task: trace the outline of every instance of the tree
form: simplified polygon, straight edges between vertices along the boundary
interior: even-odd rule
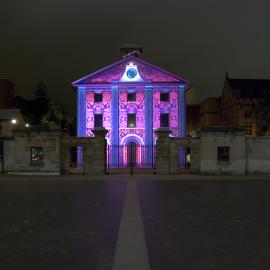
[[[47,88],[43,83],[38,83],[34,91],[34,99],[27,100],[19,96],[16,97],[15,100],[16,107],[20,108],[25,121],[31,125],[41,125],[41,121],[43,116],[48,112],[50,105],[50,101],[48,97],[48,93]]]

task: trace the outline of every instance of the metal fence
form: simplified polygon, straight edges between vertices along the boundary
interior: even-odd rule
[[[126,146],[120,145],[111,145],[107,147],[107,168],[155,168],[156,150],[155,145],[147,145],[141,146],[134,143],[130,143]]]

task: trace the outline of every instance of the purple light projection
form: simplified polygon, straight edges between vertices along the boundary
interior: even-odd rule
[[[94,114],[103,114],[103,126],[108,130],[107,137],[108,144],[116,146],[121,145],[125,146],[130,142],[134,142],[139,146],[144,146],[146,138],[145,133],[147,129],[148,139],[153,133],[153,142],[155,145],[156,139],[156,133],[153,131],[160,128],[160,113],[169,113],[169,126],[172,136],[184,136],[185,130],[184,116],[181,117],[183,110],[179,108],[186,103],[182,100],[184,96],[179,94],[181,85],[185,87],[191,83],[183,79],[150,64],[137,57],[129,56],[112,65],[97,71],[71,84],[85,91],[85,109],[79,109],[84,104],[78,103],[78,119],[85,119],[85,122],[81,121],[78,125],[78,129],[85,129],[85,136],[93,136],[92,130],[94,127]],[[111,139],[112,121],[111,115],[113,109],[116,105],[119,109],[119,113],[114,114],[114,123],[119,123],[119,130],[112,143]],[[136,114],[136,127],[132,128],[127,126],[127,117],[129,113]],[[153,109],[153,117],[149,117],[147,113],[148,121],[152,119],[152,125],[148,125],[145,121],[145,113],[151,105]],[[139,147],[136,155],[137,163],[141,163],[146,155]],[[127,163],[127,152],[121,154],[117,154],[119,157],[115,159],[115,152],[113,160],[121,160]],[[169,92],[169,101],[160,101],[160,92]],[[103,102],[94,102],[94,93],[103,93]],[[136,101],[129,102],[127,99],[127,93],[136,93]],[[146,91],[153,91],[153,99],[148,100],[146,105]],[[114,98],[112,103],[112,91],[118,91],[119,95],[119,99]],[[130,73],[126,72],[133,70],[134,76]],[[153,157],[148,157],[151,161]]]
[[[168,91],[168,88],[164,87],[164,89],[158,90],[154,89],[153,98],[153,126],[154,130],[160,128],[160,114],[163,113],[169,113],[169,127],[171,131],[171,135],[175,137],[179,136],[178,131],[178,92],[177,87],[173,88],[170,88],[169,95],[169,100],[168,102],[160,101],[160,93],[164,91]],[[156,140],[156,135],[154,132],[154,143]]]
[[[81,85],[92,85],[102,83],[108,83],[108,84],[121,82],[120,81],[126,69],[126,67],[132,63],[135,67],[136,66],[141,78],[141,82],[150,83],[148,84],[161,82],[164,83],[172,83],[177,85],[182,84],[189,84],[189,82],[183,79],[168,72],[148,63],[141,59],[133,56],[123,58],[123,59],[111,65],[97,71],[71,84],[77,87]]]
[[[94,129],[94,115],[97,114],[103,114],[103,127],[105,127],[108,131],[106,137],[108,140],[108,142],[110,142],[111,120],[111,92],[104,90],[106,91],[102,92],[103,96],[103,100],[104,101],[95,103],[94,100],[94,92],[92,91],[87,91],[86,96],[86,137],[90,137],[94,136],[91,130],[92,129]]]
[[[136,101],[132,102],[128,102],[127,99],[128,88],[126,89],[120,89],[119,106],[119,136],[120,144],[126,144],[125,139],[126,135],[133,134],[139,136],[142,140],[144,143],[144,130],[145,126],[144,117],[144,112],[145,108],[144,101],[144,91],[140,89],[136,91]],[[136,115],[136,128],[131,128],[127,127],[127,115],[130,113],[135,113]],[[134,140],[138,141],[137,140],[135,135]]]

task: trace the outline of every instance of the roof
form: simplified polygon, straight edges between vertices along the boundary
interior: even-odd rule
[[[133,55],[130,55],[125,57],[111,65],[107,66],[92,73],[72,83],[72,86],[78,87],[81,86],[89,86],[97,84],[126,84],[130,83],[157,84],[161,83],[162,84],[166,83],[175,84],[179,84],[190,85],[190,82],[180,77],[160,68],[149,63]],[[126,72],[129,67],[133,67],[137,71],[137,75],[132,78],[128,78],[125,76]]]
[[[245,98],[261,98],[263,97],[263,93],[265,90],[270,91],[270,80],[266,79],[228,79],[229,85],[230,85],[232,89],[239,89],[240,91],[240,97]]]
[[[10,120],[17,117],[20,112],[20,110],[18,109],[0,109],[0,120]]]

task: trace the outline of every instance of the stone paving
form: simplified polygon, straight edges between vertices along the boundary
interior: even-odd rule
[[[212,269],[225,270],[247,269],[269,270],[270,261],[270,182],[268,177],[244,177],[184,176],[114,175],[112,176],[40,176],[0,176],[0,269],[8,270],[27,269],[79,269],[130,270],[138,268],[145,270],[185,269],[194,270]]]
[[[7,181],[0,181],[0,270],[31,269],[37,270],[54,269],[68,269],[73,270],[78,269],[112,269],[116,243],[125,194],[126,182],[116,180],[112,181],[69,181],[55,180],[38,179],[31,177],[31,181],[25,177],[18,179],[11,179]]]

